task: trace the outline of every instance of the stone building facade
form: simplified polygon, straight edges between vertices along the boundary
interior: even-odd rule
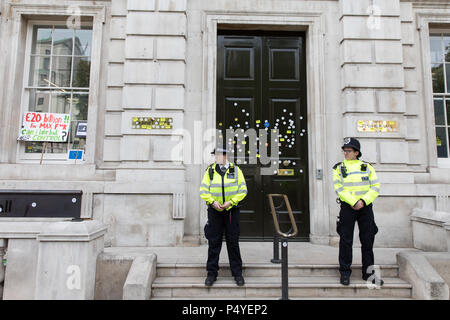
[[[450,8],[448,1],[352,0],[208,0],[103,0],[99,1],[39,0],[1,0],[0,13],[0,137],[0,189],[65,190],[83,190],[81,217],[102,221],[107,227],[106,246],[172,246],[201,241],[206,216],[205,207],[197,193],[207,164],[216,125],[217,65],[218,31],[223,30],[287,32],[297,31],[305,34],[309,208],[309,240],[314,243],[331,244],[336,242],[335,222],[338,210],[332,185],[331,167],[342,158],[340,147],[345,136],[360,138],[364,159],[376,167],[381,184],[381,194],[374,207],[379,231],[375,245],[381,247],[413,247],[413,233],[411,217],[414,208],[448,211],[447,197],[450,193],[450,160],[448,150],[450,103],[445,100],[450,90],[450,61],[445,55],[450,49]],[[40,165],[42,146],[27,153],[27,145],[17,139],[24,111],[39,111],[36,104],[48,104],[45,112],[53,111],[51,102],[32,98],[36,90],[58,101],[63,99],[75,120],[87,120],[87,135],[83,143],[84,159],[77,162],[67,160],[65,152],[53,153],[48,148]],[[67,70],[37,54],[33,48],[51,34],[53,43],[69,23],[89,31],[86,36],[70,35],[80,41],[84,53],[67,56]],[[83,59],[89,62],[88,83],[78,87],[73,80],[65,86],[55,83],[57,76],[44,88],[30,82],[31,73],[38,77],[66,72],[70,76],[81,70],[76,63]],[[133,127],[134,118],[171,118],[170,128],[150,130]],[[394,123],[391,129],[377,127],[364,131],[361,122]],[[64,58],[49,51],[48,58],[54,61]],[[80,111],[82,97],[88,98],[84,111]],[[447,109],[439,112],[439,98]],[[43,64],[32,69],[33,60]],[[443,89],[433,83],[440,81],[445,85]]]

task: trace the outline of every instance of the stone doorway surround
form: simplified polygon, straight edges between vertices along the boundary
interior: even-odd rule
[[[316,172],[327,168],[326,152],[327,148],[326,138],[327,130],[325,115],[324,58],[324,37],[325,19],[321,12],[297,12],[293,15],[286,15],[286,13],[262,14],[255,12],[237,12],[227,13],[207,11],[203,11],[201,16],[203,37],[202,52],[202,70],[203,76],[202,87],[201,120],[205,130],[215,131],[216,108],[217,30],[223,28],[231,28],[243,30],[257,29],[262,30],[277,30],[306,31],[307,96],[308,114],[308,150],[315,157],[309,157],[310,211],[310,243],[328,244],[330,232],[329,228],[328,187],[331,182],[325,173],[322,180],[316,179]],[[199,214],[199,229],[203,230],[206,219],[205,215]],[[199,207],[202,208],[202,204],[199,200]]]

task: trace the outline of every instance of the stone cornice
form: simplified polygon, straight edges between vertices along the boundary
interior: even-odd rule
[[[72,14],[70,10],[71,8],[75,8],[79,9],[81,16],[89,16],[96,17],[100,22],[104,23],[105,21],[106,9],[105,5],[89,5],[85,3],[81,2],[67,2],[63,4],[42,4],[20,3],[11,3],[9,4],[13,16],[20,15],[70,15]]]

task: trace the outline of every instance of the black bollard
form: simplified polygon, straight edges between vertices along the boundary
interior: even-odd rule
[[[279,237],[277,233],[274,233],[273,250],[273,259],[271,259],[271,262],[274,263],[281,263],[281,261],[279,255]]]
[[[280,237],[282,242],[281,273],[281,282],[282,295],[281,300],[289,300],[288,295],[288,238],[291,238],[298,234],[298,230],[297,225],[287,196],[283,194],[268,194],[270,208],[274,222],[274,226],[277,234],[276,237],[274,235],[274,259],[271,260],[273,263],[276,258],[279,258],[279,247],[278,243]],[[275,208],[273,201],[273,197],[283,197],[287,208],[292,228],[286,233],[282,232],[279,227],[278,216],[276,209],[279,209],[279,207]]]
[[[289,300],[288,295],[288,240],[289,239],[285,238],[282,241],[282,276],[281,274],[282,280],[282,296],[281,300]]]

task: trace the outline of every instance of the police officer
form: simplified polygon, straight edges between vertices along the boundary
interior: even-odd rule
[[[358,222],[362,256],[362,279],[367,280],[373,273],[374,257],[373,250],[373,246],[375,235],[378,231],[374,218],[372,207],[372,203],[378,196],[380,189],[380,185],[374,168],[368,163],[358,160],[361,156],[360,145],[359,141],[354,138],[346,138],[342,147],[345,156],[345,160],[334,165],[333,172],[334,189],[338,196],[338,201],[341,207],[337,223],[337,232],[340,236],[339,249],[339,270],[341,275],[340,282],[344,285],[349,285],[351,272],[353,238],[355,222]],[[373,284],[383,285],[384,281],[373,276],[371,278]]]
[[[238,204],[244,199],[247,194],[247,188],[243,173],[239,167],[232,163],[228,162],[226,146],[222,148],[217,148],[211,153],[215,155],[215,162],[209,166],[204,175],[200,188],[200,197],[205,201],[208,206],[208,220],[204,230],[208,243],[207,277],[205,281],[205,286],[211,286],[216,280],[219,268],[218,264],[219,260],[219,255],[221,250],[223,233],[225,233],[228,255],[232,274],[238,286],[243,286],[245,282],[242,273],[242,262],[239,245],[240,224],[240,212]]]

